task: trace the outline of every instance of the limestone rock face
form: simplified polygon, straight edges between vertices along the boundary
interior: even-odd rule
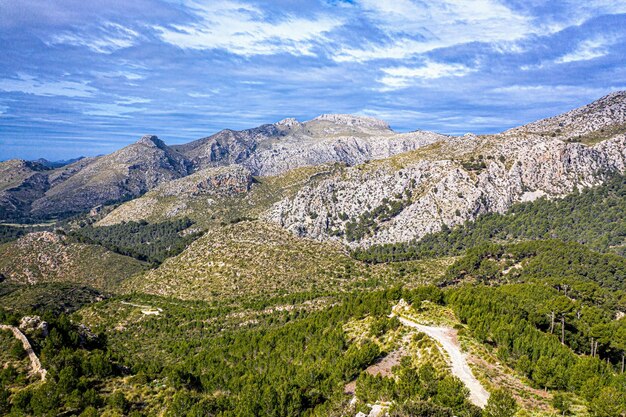
[[[599,134],[610,134],[626,133],[626,91],[617,91],[587,105],[553,117],[537,121],[505,132],[506,135],[516,136],[522,134],[546,135],[564,140],[582,139]]]
[[[285,119],[277,123],[241,131],[224,130],[212,136],[174,148],[193,162],[196,169],[236,163],[246,167],[256,176],[278,175],[299,167],[318,165],[335,162],[342,162],[349,165],[362,163],[368,160],[384,158],[421,147],[441,139],[446,136],[427,132],[415,132],[404,134],[398,134],[392,131],[386,122],[369,117],[334,114],[326,114],[302,124],[294,119]]]
[[[97,224],[101,226],[113,225],[123,221],[143,219],[156,212],[166,213],[166,217],[177,217],[182,216],[189,210],[188,203],[191,199],[198,197],[230,196],[248,192],[254,180],[249,170],[237,165],[224,167],[206,168],[188,176],[162,184],[142,197],[125,203],[114,210]]]
[[[454,226],[485,212],[504,212],[515,202],[531,200],[542,196],[559,197],[578,189],[599,184],[612,172],[624,172],[626,164],[626,135],[620,135],[591,147],[536,136],[512,139],[504,134],[480,138],[472,136],[447,139],[433,146],[382,161],[346,168],[341,172],[312,186],[304,186],[293,198],[287,198],[274,205],[265,216],[268,220],[277,223],[297,234],[321,240],[338,240],[353,246],[361,246],[408,241],[439,230],[444,226]]]

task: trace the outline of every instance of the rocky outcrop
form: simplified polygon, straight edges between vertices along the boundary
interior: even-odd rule
[[[24,316],[20,321],[18,328],[26,334],[39,333],[44,337],[47,337],[48,333],[48,323],[44,321],[38,316]]]
[[[191,199],[200,198],[209,199],[218,195],[225,197],[248,192],[253,182],[253,178],[250,171],[240,166],[234,166],[203,169],[186,177],[165,183],[140,198],[128,202],[118,207],[97,223],[98,226],[106,226],[132,220],[136,221],[148,218],[157,214],[166,218],[181,217],[187,215],[191,209],[190,205]]]
[[[617,91],[587,105],[556,116],[534,122],[505,132],[509,136],[518,136],[526,134],[543,135],[558,138],[564,140],[584,140],[590,138],[595,139],[626,132],[626,91]]]
[[[624,172],[626,161],[626,135],[620,135],[592,147],[539,137],[511,138],[503,134],[481,138],[470,136],[447,139],[433,146],[388,160],[349,168],[313,186],[304,186],[293,198],[286,198],[272,207],[265,217],[299,235],[324,240],[340,240],[352,246],[364,246],[413,240],[440,229],[444,226],[454,226],[485,212],[505,212],[513,203],[542,196],[559,197],[581,188],[600,184],[611,172]]]

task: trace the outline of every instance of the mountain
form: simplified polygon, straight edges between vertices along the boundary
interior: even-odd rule
[[[605,138],[626,132],[626,91],[617,91],[587,105],[556,116],[541,120],[504,132],[506,136],[533,135],[539,135],[553,137],[563,140],[593,144]]]
[[[504,136],[451,138],[421,149],[384,160],[345,169],[311,187],[305,186],[297,194],[274,205],[266,215],[267,219],[299,235],[325,240],[340,240],[353,246],[401,242],[415,239],[439,230],[444,226],[455,226],[486,212],[504,212],[515,202],[532,200],[542,196],[559,197],[578,189],[600,184],[613,172],[624,172],[626,165],[626,135],[620,135],[591,147],[576,143],[566,143],[556,139],[530,138],[512,140]]]
[[[93,158],[82,158],[75,162],[52,169],[53,164],[22,161],[23,165],[49,170],[44,174],[32,177],[33,169],[26,169],[30,174],[21,174],[26,183],[16,183],[15,174],[4,174],[0,170],[0,184],[4,182],[14,186],[0,197],[0,220],[36,218],[46,218],[87,211],[96,206],[135,198],[165,182],[183,177],[206,168],[238,164],[247,169],[254,175],[278,175],[296,168],[340,161],[351,166],[372,159],[381,159],[435,142],[446,136],[428,132],[415,132],[400,134],[393,132],[385,122],[368,117],[344,115],[323,115],[310,121],[302,123],[290,119],[242,131],[224,130],[212,136],[182,145],[169,147],[155,136],[147,135],[135,143],[111,154]]]
[[[39,163],[20,160],[8,160],[10,161],[0,162],[0,219],[14,219],[22,216],[30,211],[30,206],[36,199],[41,198],[49,187],[48,173],[49,168]]]
[[[277,175],[296,168],[333,162],[341,162],[351,165],[359,164],[371,159],[381,159],[441,140],[445,136],[427,132],[416,132],[401,134],[394,133],[385,122],[370,117],[335,114],[325,114],[302,124],[294,119],[286,119],[274,124],[264,125],[258,128],[240,131],[224,130],[212,136],[174,148],[191,160],[196,167],[202,167],[236,163],[247,167],[253,174],[262,176]]]
[[[149,135],[143,137],[137,142],[111,154],[97,158],[46,192],[44,196],[33,203],[32,214],[42,216],[84,211],[101,204],[136,197],[164,182],[185,176],[189,173],[189,165],[187,160],[155,136]]]
[[[236,218],[259,218],[279,225],[300,236],[322,240],[338,241],[356,247],[411,241],[433,232],[472,220],[484,213],[504,213],[516,202],[531,201],[540,197],[561,197],[576,190],[601,184],[614,173],[624,172],[626,162],[625,135],[612,133],[623,123],[626,101],[623,93],[614,93],[580,109],[496,135],[454,137],[422,133],[395,134],[382,122],[367,118],[328,114],[303,124],[291,119],[255,130],[224,133],[177,148],[196,164],[210,162],[197,159],[201,149],[209,149],[226,136],[255,146],[234,165],[258,173],[260,167],[279,174],[258,177],[246,187],[250,190],[232,198],[220,193],[213,193],[210,201],[181,190],[171,193],[155,190],[144,197],[124,204],[100,222],[104,225],[133,220],[150,219],[161,221],[172,217],[189,216],[206,226]],[[320,160],[308,159],[319,149],[336,149],[352,140],[372,145],[351,148],[350,152],[326,153]],[[298,169],[283,171],[284,164],[306,165],[307,161],[319,167],[301,175],[293,175]],[[585,134],[603,138],[594,144],[570,140],[582,131],[583,125]],[[570,136],[559,138],[536,128],[567,129]],[[342,161],[343,165],[321,165],[321,161]],[[212,172],[202,170],[194,175],[198,180]],[[215,160],[209,163],[222,164],[226,161]],[[291,184],[288,190],[279,184]],[[224,214],[236,211],[238,216]],[[400,152],[405,146],[412,150]]]
[[[85,157],[79,157],[77,158],[73,158],[68,160],[50,161],[44,158],[40,158],[34,161],[33,162],[37,163],[52,169],[62,167],[73,163],[79,161]]]
[[[4,162],[0,171],[0,183],[4,187],[1,191],[0,219],[23,218],[44,218],[86,211],[96,206],[108,203],[136,197],[164,182],[188,175],[190,171],[190,163],[181,155],[170,148],[156,136],[147,135],[135,143],[108,155],[92,158],[82,158],[72,163],[53,169],[35,162],[21,161],[12,161]]]
[[[119,206],[98,223],[99,227],[120,223],[124,221],[154,219],[164,220],[174,217],[193,216],[195,212],[200,210],[200,206],[211,206],[215,199],[231,197],[246,194],[250,189],[253,182],[253,178],[248,170],[237,165],[222,167],[204,168],[188,176],[161,184],[141,197],[132,200]]]

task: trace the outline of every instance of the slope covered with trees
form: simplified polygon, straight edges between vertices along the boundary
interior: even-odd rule
[[[87,226],[73,231],[68,234],[79,242],[100,245],[114,252],[154,264],[159,264],[169,257],[177,255],[181,252],[201,234],[197,231],[186,234],[182,233],[194,224],[191,220],[185,218],[152,224],[145,221],[121,223],[116,225],[95,227]]]
[[[376,245],[369,248],[354,250],[353,255],[359,260],[376,263],[411,260],[462,253],[466,249],[489,241],[509,241],[556,238],[567,241],[579,242],[599,251],[606,252],[613,252],[624,255],[626,248],[626,176],[619,175],[600,186],[573,193],[561,199],[551,200],[544,198],[531,202],[516,204],[505,214],[492,213],[479,216],[475,221],[469,221],[462,225],[451,229],[445,227],[442,231],[428,235],[418,241],[384,245]]]

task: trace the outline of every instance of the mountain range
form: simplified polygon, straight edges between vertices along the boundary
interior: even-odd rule
[[[241,131],[225,130],[186,144],[170,146],[152,134],[111,154],[62,162],[11,160],[0,163],[0,344],[12,347],[0,351],[0,415],[170,415],[453,416],[558,415],[624,417],[626,342],[626,92],[616,92],[578,109],[497,134],[452,136],[422,131],[396,133],[383,121],[361,116],[329,114],[302,123],[292,119]]]
[[[276,224],[298,235],[324,240],[335,240],[353,246],[400,242],[419,238],[444,226],[455,226],[486,212],[503,212],[516,202],[532,200],[542,196],[559,197],[576,190],[602,183],[608,174],[625,170],[626,92],[615,92],[579,109],[493,135],[448,136],[424,131],[397,134],[384,121],[362,116],[327,114],[303,123],[290,119],[241,131],[226,130],[183,145],[168,146],[156,136],[146,135],[133,144],[108,155],[82,159],[60,166],[40,161],[12,160],[0,163],[0,219],[6,221],[45,219],[84,212],[100,206],[131,200],[115,209],[100,225],[109,225],[124,221],[157,218],[164,219],[193,214],[192,201],[202,201],[203,210],[207,208],[206,195],[221,198],[240,194],[248,199],[265,179],[288,178],[302,169],[312,171],[287,193],[276,196],[252,216]]]

